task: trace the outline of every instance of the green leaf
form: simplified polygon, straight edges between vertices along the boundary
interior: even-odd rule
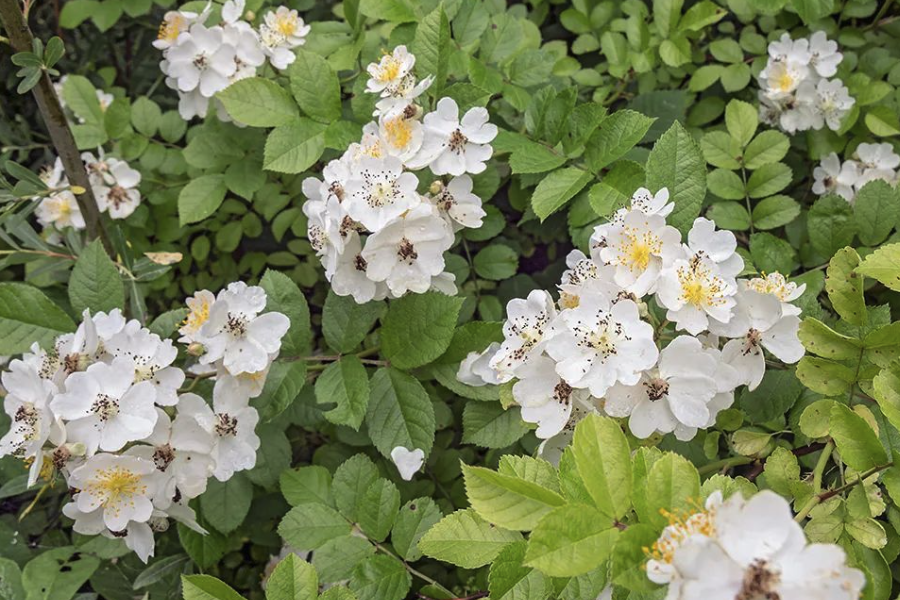
[[[838,333],[817,319],[807,317],[801,322],[798,335],[806,350],[818,356],[834,360],[848,360],[858,358],[861,350],[859,340]]]
[[[434,408],[426,391],[416,379],[392,367],[386,367],[378,370],[371,380],[371,394],[366,419],[368,430],[373,443],[382,455],[389,458],[392,449],[401,446],[410,450],[421,449],[428,455],[433,444],[435,428]]]
[[[587,185],[593,178],[593,174],[574,167],[568,167],[554,171],[545,177],[537,186],[532,197],[532,206],[535,213],[542,221],[562,207]]]
[[[229,586],[223,582],[209,575],[182,575],[181,580],[184,600],[243,600],[242,596],[237,593]]]
[[[874,377],[873,382],[874,395],[883,414],[894,427],[900,427],[900,363],[894,361],[888,367],[883,369]],[[897,470],[900,465],[893,467]]]
[[[335,472],[332,487],[336,505],[341,514],[350,521],[357,521],[359,508],[366,490],[379,478],[378,471],[371,459],[361,453],[352,457],[339,466]]]
[[[246,472],[247,477],[255,484],[260,487],[269,488],[273,486],[278,482],[280,474],[289,467],[292,460],[292,451],[290,442],[281,427],[277,424],[268,423],[257,427],[256,431],[261,440],[264,440],[257,452],[256,463],[254,467]]]
[[[750,228],[751,220],[746,208],[740,202],[717,202],[711,206],[707,213],[707,217],[713,220],[719,229],[727,229],[735,231],[745,231]]]
[[[863,296],[863,278],[856,273],[861,262],[859,256],[853,248],[844,248],[837,251],[831,259],[826,270],[825,289],[834,309],[842,319],[853,325],[864,325],[867,321],[867,315],[865,303]]]
[[[289,544],[297,548],[317,549],[329,540],[351,533],[351,524],[335,510],[323,504],[302,504],[291,509],[282,520],[278,528],[278,533]]]
[[[221,205],[227,192],[224,175],[220,174],[203,175],[192,180],[181,190],[178,199],[178,205],[179,221],[181,226],[201,221],[214,214]]]
[[[62,95],[67,105],[78,118],[91,125],[103,125],[103,113],[98,100],[95,87],[86,77],[78,75],[69,75],[64,83]]]
[[[418,542],[429,529],[440,521],[443,516],[439,507],[431,498],[423,497],[409,501],[402,507],[395,521],[391,534],[391,542],[400,557],[407,561],[415,561],[422,557],[422,553],[418,547]]]
[[[584,485],[590,494],[599,510],[609,518],[622,518],[631,506],[631,462],[630,451],[626,437],[614,419],[590,415],[576,426],[572,447],[578,470],[582,477]]]
[[[51,346],[57,336],[74,331],[76,326],[69,316],[38,289],[23,283],[5,282],[0,284],[0,352],[9,355],[27,352],[33,343],[37,342],[40,346],[47,348]]]
[[[529,173],[542,173],[556,169],[567,162],[566,156],[559,154],[544,144],[537,143],[526,139],[519,143],[509,158],[509,163],[512,173],[518,174]]]
[[[411,294],[392,302],[384,318],[381,333],[382,351],[385,357],[391,361],[392,366],[401,369],[409,369],[425,365],[442,355],[450,343],[463,300],[436,292],[422,294]]]
[[[900,244],[890,244],[881,247],[871,254],[867,255],[863,261],[856,269],[856,273],[875,279],[890,289],[896,291],[900,291]]]
[[[792,172],[789,166],[782,163],[776,162],[761,166],[758,170],[753,172],[747,182],[747,189],[748,195],[752,198],[763,198],[777,193],[781,191],[790,184],[792,177]]]
[[[525,542],[517,542],[504,548],[491,565],[488,586],[490,597],[494,600],[545,600],[551,596],[553,591],[553,585],[551,580],[538,570],[524,565],[526,546]]]
[[[855,372],[847,367],[831,361],[807,355],[802,358],[796,369],[796,376],[805,386],[815,392],[825,395],[834,396],[847,394],[856,379]]]
[[[724,131],[713,131],[707,133],[701,138],[700,145],[705,160],[714,166],[735,171],[741,167],[739,160],[742,154],[741,149],[736,140]]]
[[[61,27],[68,29],[73,29],[79,26],[97,10],[99,3],[97,0],[68,0],[62,7],[59,17],[59,23]]]
[[[214,478],[208,480],[206,491],[200,496],[200,505],[204,518],[219,532],[227,534],[238,528],[243,522],[249,512],[253,496],[253,487],[249,480],[240,473],[236,473],[233,477],[225,482],[221,482]]]
[[[365,490],[359,508],[358,521],[363,532],[371,539],[378,542],[384,541],[391,531],[400,508],[400,494],[395,485],[386,479],[379,478]]]
[[[647,160],[647,186],[655,192],[664,187],[668,189],[675,206],[674,210],[668,219],[668,223],[684,233],[688,231],[699,213],[706,191],[706,173],[705,162],[698,146],[691,136],[677,120],[670,128],[656,143]]]
[[[419,541],[419,548],[426,556],[467,569],[478,568],[493,561],[507,544],[523,540],[521,534],[491,524],[484,520],[472,509],[457,511],[445,517],[428,531]]]
[[[865,419],[844,404],[836,403],[832,406],[830,420],[830,433],[843,462],[857,471],[862,472],[888,463],[888,457],[876,433]]]
[[[612,163],[623,156],[643,139],[655,119],[644,115],[638,112],[626,109],[615,112],[601,122],[599,127],[590,137],[585,148],[585,157],[591,169],[596,172]]]
[[[162,112],[158,104],[146,97],[143,96],[136,99],[131,107],[131,122],[135,129],[142,134],[148,137],[152,137],[157,133],[162,116]]]
[[[343,357],[327,366],[316,380],[315,391],[318,404],[336,404],[336,407],[324,413],[325,418],[331,422],[340,425],[345,425],[357,431],[364,420],[369,399],[369,380],[364,366],[358,358],[352,355]]]
[[[884,241],[893,229],[900,218],[900,195],[894,187],[882,180],[875,180],[865,184],[858,192],[853,207],[853,212],[860,241],[866,245],[875,246]]]
[[[856,233],[856,224],[851,206],[839,196],[833,195],[828,195],[817,200],[808,213],[807,224],[810,242],[815,250],[825,256],[832,256],[838,249],[851,244]],[[762,169],[756,173],[763,173]]]
[[[758,124],[758,110],[748,103],[738,100],[731,100],[726,107],[725,116],[726,128],[732,137],[742,146],[746,146],[753,138],[756,132]]]
[[[417,20],[417,16],[415,11],[410,4],[408,0],[360,0],[359,8],[359,12],[364,15],[377,20],[384,20],[399,23],[412,22]]]
[[[700,494],[700,479],[696,468],[688,460],[681,456],[673,453],[666,453],[651,466],[647,478],[646,495],[651,523],[660,530],[668,524],[668,519],[660,513],[661,509],[677,513],[681,511],[690,511]]]
[[[313,52],[300,49],[296,53],[298,58],[290,66],[288,70],[291,91],[302,111],[311,118],[324,123],[331,123],[341,118],[342,110],[340,84],[336,74],[325,58]]]
[[[571,577],[590,572],[608,559],[619,533],[608,516],[587,505],[579,504],[569,504],[554,510],[543,517],[530,535],[524,562],[546,574],[555,577]]]
[[[689,8],[687,12],[681,17],[678,27],[679,31],[698,31],[709,25],[716,23],[729,13],[728,11],[709,0],[702,0]]]
[[[294,553],[290,553],[278,563],[268,579],[265,590],[267,600],[316,600],[318,593],[318,577],[314,568]]]
[[[788,273],[794,270],[795,252],[789,242],[766,232],[759,232],[751,235],[749,248],[754,265],[762,272],[773,272]]]
[[[194,562],[202,569],[207,569],[213,566],[224,556],[226,549],[226,538],[215,530],[211,530],[206,534],[201,534],[180,523],[177,527],[180,544]]]
[[[790,146],[789,138],[781,132],[774,130],[768,130],[762,132],[751,141],[747,146],[743,154],[743,159],[744,165],[747,169],[754,170],[758,169],[766,165],[776,163],[782,159],[786,154]]]
[[[504,448],[514,443],[529,431],[528,427],[521,418],[519,407],[503,408],[499,402],[470,402],[465,405],[463,416],[463,433],[462,442],[489,448]]]
[[[776,195],[763,199],[754,206],[752,216],[753,223],[756,228],[766,230],[772,229],[786,225],[794,220],[800,213],[801,207],[796,201],[789,197],[784,195]]]
[[[450,34],[450,25],[442,2],[437,7],[420,21],[417,27],[411,49],[416,56],[416,72],[419,78],[423,79],[427,76],[434,76],[433,91],[435,97],[440,98],[442,90],[446,82],[451,51]]]
[[[279,312],[286,315],[290,321],[290,327],[282,342],[282,354],[289,356],[305,355],[309,353],[312,339],[309,311],[305,296],[293,281],[283,273],[268,269],[260,281],[260,285],[267,293],[266,312]]]
[[[261,421],[266,422],[272,420],[288,408],[300,394],[306,382],[307,366],[304,361],[293,361],[289,362],[275,361],[268,372],[262,392],[256,400],[254,405],[259,409]]]
[[[287,91],[272,80],[259,77],[252,77],[237,81],[215,95],[221,101],[230,116],[241,123],[254,127],[274,127],[295,122],[298,117],[297,106]],[[317,83],[315,89],[322,94],[324,79]],[[292,67],[292,71],[299,61],[299,57]]]
[[[334,539],[327,542],[313,554],[312,563],[317,571],[321,582],[331,583],[349,580],[355,567],[364,560],[376,552],[376,548],[364,537],[351,534]]]
[[[468,500],[481,517],[504,528],[521,531],[527,531],[533,529],[542,516],[565,502],[559,494],[535,483],[480,467],[462,465]]]
[[[635,162],[623,159],[616,162],[603,177],[600,183],[595,184],[589,189],[588,198],[590,203],[597,215],[603,217],[611,215],[619,208],[628,206],[635,191],[644,185],[646,177],[643,166]]]
[[[725,37],[714,41],[710,44],[710,51],[714,58],[722,62],[731,63],[739,63],[743,61],[744,57],[743,51],[737,41],[729,37]],[[741,139],[738,135],[735,139]]]
[[[777,370],[771,369],[766,372],[760,385],[752,391],[745,388],[740,395],[740,406],[753,423],[762,424],[777,418],[787,413],[798,399],[803,390],[793,371],[789,369]]]
[[[96,239],[83,250],[73,268],[68,287],[69,297],[73,310],[80,314],[86,309],[94,313],[103,311],[107,313],[116,308],[123,309],[125,304],[125,290],[117,268],[107,254],[100,241]]]
[[[484,279],[493,280],[503,280],[511,278],[517,272],[519,261],[519,254],[510,247],[501,243],[494,243],[480,250],[474,257],[473,265],[477,274]]]
[[[283,471],[280,475],[279,482],[281,491],[288,503],[294,506],[311,503],[319,503],[329,506],[334,506],[334,500],[332,492],[332,477],[330,472],[324,467],[316,465],[311,465]]]
[[[340,297],[330,289],[323,308],[322,321],[323,334],[328,345],[334,350],[340,353],[352,352],[360,344],[376,322],[384,312],[385,303],[380,301],[372,301],[365,304],[357,304],[351,296]]]
[[[797,457],[789,450],[779,447],[766,459],[764,471],[766,483],[776,492],[781,495],[790,497],[792,494],[792,485],[800,482],[800,468]]]
[[[881,137],[890,137],[900,135],[900,118],[887,106],[879,105],[869,108],[864,119],[865,124],[874,135]]]
[[[302,172],[312,166],[321,156],[325,148],[324,141],[325,125],[306,119],[301,118],[299,122],[275,128],[268,136],[265,144],[263,169],[281,173],[294,174]]]
[[[709,191],[719,197],[728,200],[743,200],[745,197],[745,190],[744,183],[739,175],[733,171],[720,168],[709,173],[707,182],[709,187]]]
[[[25,591],[22,585],[22,574],[19,565],[14,561],[8,558],[0,558],[0,599],[5,600],[17,600],[25,597]]]
[[[834,0],[790,0],[790,5],[797,13],[801,18],[807,24],[820,19],[830,14],[834,9]]]
[[[383,555],[376,555],[368,558],[356,566],[349,581],[350,588],[355,594],[359,600],[401,600],[405,598],[411,586],[411,576],[402,563],[394,558]]]
[[[27,562],[22,570],[21,585],[26,593],[23,600],[70,600],[100,566],[100,559],[79,551],[73,546],[65,546],[47,550]]]

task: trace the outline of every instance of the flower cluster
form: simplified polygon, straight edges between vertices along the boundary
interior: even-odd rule
[[[98,158],[88,151],[80,156],[87,170],[92,191],[101,212],[105,212],[113,219],[124,219],[131,215],[141,203],[141,196],[138,187],[141,181],[141,173],[129,166],[127,162],[111,157],[104,156],[101,149]],[[51,191],[49,195],[41,197],[35,212],[39,222],[44,228],[55,234],[68,227],[78,230],[84,229],[85,221],[65,175],[61,161],[58,156],[53,165],[42,172],[40,177]]]
[[[680,232],[665,222],[674,207],[665,188],[654,195],[644,188],[636,191],[629,208],[621,208],[609,223],[598,226],[591,237],[590,257],[575,249],[568,257],[556,303],[547,291],[537,290],[508,304],[503,343],[494,343],[482,353],[471,353],[461,364],[457,378],[470,386],[514,382],[511,391],[525,421],[537,424],[537,436],[545,440],[543,451],[551,453],[568,444],[575,423],[590,412],[603,412],[614,417],[628,417],[631,431],[640,438],[673,432],[679,440],[691,440],[698,430],[712,426],[718,413],[732,404],[737,386],[758,387],[766,370],[764,349],[786,363],[798,362],[805,351],[797,336],[800,310],[790,303],[805,290],[776,273],[756,279],[737,279],[744,266],[733,233],[717,230],[711,221],[697,217],[683,244]],[[665,312],[665,321],[654,320],[647,302],[650,295]],[[675,333],[666,329],[673,322]]]
[[[779,127],[789,133],[827,127],[833,130],[839,130],[843,118],[851,109],[855,102],[840,79],[834,77],[843,58],[835,41],[829,40],[824,32],[819,31],[814,33],[807,39],[792,40],[789,34],[783,34],[780,40],[771,42],[768,47],[769,60],[759,75],[760,120],[770,125]]]
[[[852,204],[859,190],[869,181],[882,180],[892,185],[896,185],[898,178],[898,167],[900,167],[900,155],[895,153],[892,145],[888,143],[871,144],[862,143],[857,146],[854,155],[856,159],[848,159],[842,163],[837,154],[832,153],[824,157],[819,166],[813,170],[814,182],[812,190],[816,195],[837,194]]]
[[[222,23],[210,26],[206,24],[210,14],[210,4],[203,12],[171,11],[166,14],[159,30],[158,39],[152,44],[164,52],[160,67],[166,78],[166,85],[179,93],[179,113],[186,120],[207,115],[210,103],[216,93],[223,90],[236,81],[254,76],[267,59],[272,66],[278,69],[285,69],[297,59],[293,49],[304,44],[310,29],[296,11],[283,6],[265,15],[264,22],[256,29],[244,18],[246,0],[228,0],[221,8]],[[231,120],[220,102],[217,106],[217,115],[224,120]]]
[[[303,208],[308,220],[308,238],[324,266],[326,276],[337,295],[351,295],[359,304],[380,298],[401,296],[408,292],[422,293],[434,288],[451,294],[456,292],[453,274],[445,272],[444,253],[453,245],[455,232],[463,228],[479,228],[485,215],[480,198],[474,194],[471,175],[483,172],[493,152],[490,142],[497,136],[497,127],[489,122],[486,108],[472,108],[460,119],[458,105],[451,98],[441,98],[434,111],[427,114],[414,101],[431,85],[431,77],[419,82],[413,73],[415,57],[402,45],[368,67],[367,91],[380,95],[374,115],[379,119],[365,126],[361,142],[351,144],[342,157],[326,164],[321,179],[309,178],[303,182],[303,191],[308,199]],[[411,171],[427,167],[433,175],[448,177],[435,179],[425,195],[418,193],[419,178]]]
[[[2,376],[5,411],[13,421],[10,429],[0,441],[0,456],[13,455],[30,463],[28,486],[42,478],[51,483],[58,472],[71,490],[72,500],[63,507],[63,514],[73,519],[76,533],[120,538],[146,562],[155,550],[153,532],[167,529],[170,517],[202,533],[187,502],[205,491],[210,476],[225,482],[234,472],[254,467],[260,441],[254,432],[259,416],[248,400],[258,394],[290,323],[285,315],[275,312],[260,314],[267,302],[264,290],[238,282],[230,285],[216,297],[204,290],[188,301],[191,311],[181,331],[202,366],[215,374],[212,407],[198,395],[181,391],[187,373],[176,363],[179,352],[171,340],[161,338],[134,320],[126,320],[118,309],[105,313],[86,313],[76,332],[59,336],[48,351],[36,345],[20,359],[13,359]]]
[[[795,522],[788,501],[771,491],[763,491],[746,500],[738,493],[723,501],[721,491],[711,494],[702,509],[683,515],[668,514],[670,522],[648,553],[647,576],[655,583],[668,585],[666,600],[685,600],[703,597],[718,600],[769,598],[827,598],[833,600],[855,600],[860,597],[866,579],[861,571],[847,566],[845,552],[837,544],[809,544],[799,524]]]

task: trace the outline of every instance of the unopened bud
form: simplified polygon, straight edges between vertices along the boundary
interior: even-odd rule
[[[71,456],[84,456],[86,453],[86,447],[84,443],[78,442],[64,444],[68,450]]]
[[[251,10],[247,10],[245,13],[245,20],[252,22],[255,18],[256,17],[255,12]]]
[[[86,193],[86,189],[84,187],[78,186],[71,186],[70,189],[71,192],[76,195],[81,195],[85,193]]]
[[[200,342],[194,342],[189,344],[187,348],[187,352],[189,355],[199,357],[205,353],[205,348]]]
[[[639,316],[644,319],[649,318],[649,308],[646,302],[642,301],[638,301],[637,304],[639,312]]]
[[[440,194],[444,187],[443,182],[439,180],[435,180],[429,187],[429,191],[432,195],[436,195]]]

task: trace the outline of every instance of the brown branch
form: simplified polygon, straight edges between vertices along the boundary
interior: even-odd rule
[[[86,224],[88,239],[100,238],[107,251],[114,257],[114,251],[104,228],[84,164],[82,160],[67,119],[55,90],[48,74],[44,72],[33,92],[54,146],[61,160],[71,186],[83,188],[85,193],[76,195],[76,199]],[[0,0],[0,19],[7,33],[11,45],[16,52],[32,52],[33,37],[20,4],[18,0]]]

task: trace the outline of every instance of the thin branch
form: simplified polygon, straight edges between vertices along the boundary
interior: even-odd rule
[[[100,212],[91,187],[87,173],[65,114],[48,73],[44,71],[38,83],[32,90],[48,130],[52,142],[61,160],[70,184],[85,189],[84,193],[76,195],[76,199],[85,221],[88,239],[100,238],[109,255],[114,258],[115,254],[100,217]],[[24,13],[18,0],[0,0],[0,19],[8,35],[12,48],[18,52],[30,52],[32,48],[33,38]]]

